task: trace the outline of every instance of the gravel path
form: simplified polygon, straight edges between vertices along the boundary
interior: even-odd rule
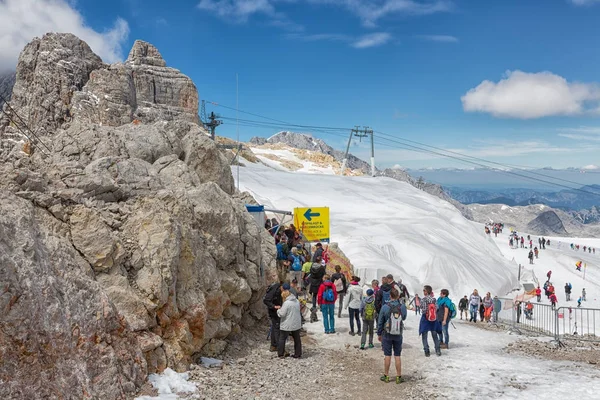
[[[341,319],[336,321],[336,335],[324,335],[321,321],[305,325],[308,334],[302,338],[303,346],[303,358],[298,360],[293,358],[279,359],[276,354],[269,352],[269,343],[266,339],[266,330],[252,332],[231,345],[224,358],[226,362],[222,369],[208,369],[201,367],[196,367],[191,371],[190,378],[198,385],[200,398],[209,399],[227,398],[234,399],[304,399],[308,396],[312,398],[345,399],[358,395],[363,399],[379,399],[394,396],[408,396],[407,398],[422,398],[425,394],[424,379],[417,368],[424,360],[421,349],[417,347],[416,327],[409,326],[405,332],[406,338],[415,336],[404,345],[402,361],[404,383],[397,385],[393,383],[382,383],[379,379],[383,372],[383,354],[375,336],[375,349],[359,350],[360,337],[349,335],[348,313],[344,313]],[[287,351],[293,352],[293,345],[289,341]],[[392,365],[391,376],[395,376],[395,371]],[[438,397],[429,393],[428,398]],[[416,357],[422,358],[416,363]]]

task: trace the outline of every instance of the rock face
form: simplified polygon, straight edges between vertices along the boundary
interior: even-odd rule
[[[106,68],[93,71],[87,84],[80,92],[76,93],[73,99],[73,115],[94,123],[112,126],[118,126],[136,120],[148,123],[160,120],[171,120],[180,119],[198,123],[198,94],[194,83],[186,76],[175,69],[166,67],[166,63],[157,49],[151,44],[137,40],[134,45],[125,63],[112,65]]]
[[[0,74],[0,94],[2,97],[0,97],[0,110],[4,104],[3,97],[8,101],[10,101],[13,87],[15,82],[16,76],[16,72],[8,72],[10,73]]]
[[[255,137],[250,140],[250,144],[262,145],[268,143],[273,144],[278,143],[282,143],[298,149],[316,151],[333,156],[336,160],[341,162],[343,160],[345,153],[334,149],[322,140],[317,138],[313,138],[311,135],[295,133],[294,132],[282,131],[267,139]],[[370,164],[349,153],[347,163],[348,168],[361,170],[365,173],[370,173]]]
[[[527,230],[538,233],[540,235],[547,235],[554,234],[561,235],[568,234],[561,220],[557,214],[553,211],[545,211],[540,214],[534,219],[527,224]]]
[[[40,113],[36,124],[47,128],[48,156],[35,148],[29,153],[16,146],[9,152],[0,152],[0,295],[0,398],[92,398],[113,399],[131,397],[148,375],[169,367],[184,371],[199,355],[215,355],[226,347],[228,338],[267,316],[262,300],[266,285],[276,276],[274,242],[264,229],[258,226],[235,191],[229,162],[199,125],[190,120],[189,104],[179,110],[162,103],[145,103],[145,82],[165,64],[155,47],[137,41],[126,64],[94,69],[79,91],[72,92],[72,104],[81,104],[93,87],[107,91],[95,77],[121,70],[124,79],[106,78],[112,93],[121,93],[136,103],[94,105],[72,114],[70,122],[63,121],[57,103],[52,103],[55,113]],[[84,43],[70,35],[49,34],[27,46],[19,60],[43,58],[41,54],[62,54],[75,65],[86,65],[99,60]],[[20,110],[37,111],[39,92],[22,90],[32,82],[67,82],[70,77],[55,69],[57,75],[47,76],[47,70],[36,67],[17,71]],[[61,88],[55,88],[46,99],[60,99]],[[192,83],[190,97],[197,106],[197,94]],[[126,78],[132,70],[141,80]],[[104,112],[103,106],[114,107],[112,112]],[[176,95],[167,91],[164,100]],[[157,111],[169,107],[173,113]]]
[[[42,38],[36,38],[26,46],[19,57],[16,73],[16,80],[12,94],[11,105],[27,123],[33,131],[39,131],[41,135],[47,135],[54,131],[70,120],[70,106],[72,97],[75,92],[82,89],[87,82],[91,71],[104,67],[102,61],[90,48],[87,44],[72,34],[47,34]],[[7,126],[9,121],[4,117],[0,117],[0,133],[3,126]]]

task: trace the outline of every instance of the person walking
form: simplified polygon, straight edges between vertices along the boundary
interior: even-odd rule
[[[565,285],[565,293],[566,301],[570,301],[571,292],[572,288],[572,286],[568,281]]]
[[[310,275],[310,287],[309,291],[312,296],[312,303],[314,308],[318,307],[317,306],[317,301],[318,293],[323,281],[323,279],[326,273],[326,267],[321,264],[321,259],[317,257],[317,261],[312,263],[309,273]]]
[[[433,291],[431,286],[425,285],[423,289],[424,294],[421,300],[421,304],[422,314],[419,326],[419,335],[421,335],[422,339],[424,353],[426,357],[430,357],[430,349],[428,341],[428,333],[431,332],[433,339],[435,351],[436,355],[441,356],[440,344],[439,339],[439,334],[442,330],[441,324],[437,321],[437,303],[436,299],[433,295]]]
[[[490,321],[493,308],[493,300],[489,291],[483,299],[482,304],[484,308],[484,313],[483,317],[488,324]]]
[[[537,302],[540,302],[541,300],[541,289],[538,283],[538,286],[535,291],[536,296],[537,298]]]
[[[448,296],[449,296],[449,291],[446,289],[441,289],[440,296],[437,300],[437,319],[441,324],[441,330],[438,334],[440,344],[440,348],[444,349],[448,349],[449,341],[449,333],[448,328],[451,321],[452,315],[452,303]]]
[[[302,348],[300,332],[302,326],[301,319],[300,304],[296,296],[289,291],[289,284],[283,284],[283,291],[282,293],[283,305],[276,311],[280,319],[280,332],[278,346],[278,355],[280,359],[286,357],[285,346],[287,339],[290,335],[293,337],[294,345],[294,358],[301,358],[302,352]]]
[[[382,277],[382,284],[379,290],[376,295],[376,309],[378,314],[380,313],[382,306],[390,300],[390,292],[392,288],[391,284],[388,281],[387,277]]]
[[[475,289],[469,299],[470,311],[471,317],[469,321],[472,322],[476,323],[477,321],[477,313],[479,309],[481,301],[481,297],[478,294],[478,293],[477,289]]]
[[[361,340],[361,345],[360,349],[364,351],[365,347],[367,334],[368,333],[369,337],[369,348],[373,348],[374,325],[377,315],[375,304],[375,298],[373,289],[368,289],[366,294],[368,295],[362,299],[360,307],[360,314],[363,321],[362,333]]]
[[[317,296],[317,302],[321,309],[323,316],[323,321],[325,334],[332,334],[336,333],[335,328],[335,318],[334,306],[337,299],[337,295],[334,284],[330,280],[330,276],[326,274],[323,277],[324,282],[320,285]]]
[[[502,306],[501,303],[500,298],[499,300],[498,296],[494,296],[493,303],[493,322],[496,323],[498,322],[498,316]]]
[[[467,295],[464,295],[464,296],[459,302],[460,319],[462,320],[463,314],[463,312],[465,316],[465,320],[466,320],[468,316],[468,312],[469,302]]]
[[[277,312],[281,307],[283,302],[281,294],[283,290],[281,283],[277,282],[272,284],[268,289],[263,299],[263,303],[267,306],[269,318],[271,323],[269,337],[270,335],[271,344],[270,351],[274,352],[278,350],[280,330],[280,318]]]
[[[335,269],[335,273],[331,276],[331,280],[335,285],[338,296],[338,318],[341,318],[342,314],[342,310],[344,302],[344,298],[347,292],[347,281],[345,275],[341,271],[341,266],[336,264]]]
[[[357,327],[357,334],[361,335],[361,328],[360,307],[362,302],[363,294],[363,290],[359,285],[360,277],[353,276],[348,289],[348,293],[347,298],[345,304],[345,308],[349,309],[350,329],[349,334],[353,336],[355,335],[354,328],[354,321],[356,321]]]
[[[555,293],[552,293],[549,298],[550,301],[553,309],[555,309],[557,302],[557,297]]]
[[[415,295],[411,301],[410,301],[409,305],[413,305],[415,311],[415,315],[418,315],[420,312],[420,308],[421,300],[418,294],[415,293]]]
[[[392,289],[390,295],[390,301],[383,305],[378,320],[378,341],[382,342],[382,347],[384,354],[384,375],[379,379],[386,383],[390,381],[389,375],[389,371],[391,364],[391,358],[393,353],[396,370],[396,376],[395,380],[398,385],[403,382],[401,371],[401,356],[403,336],[403,322],[407,316],[407,311],[405,305],[399,301],[400,294],[397,289]]]
[[[528,255],[530,265],[531,264],[533,264],[533,262],[534,254],[532,250],[531,249]]]
[[[584,287],[582,290],[582,295],[581,297],[583,301],[587,301],[586,298],[586,291]]]
[[[516,301],[514,306],[516,310],[516,319],[517,323],[520,323],[520,319],[522,312],[522,305],[520,301]]]

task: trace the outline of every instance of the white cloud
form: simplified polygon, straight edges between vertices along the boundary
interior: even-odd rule
[[[597,165],[589,164],[591,165],[587,165],[581,168],[581,169],[586,170],[596,170],[600,169],[600,167],[596,166]]]
[[[393,37],[389,33],[381,32],[373,33],[364,35],[356,40],[352,45],[353,47],[361,49],[364,48],[375,47],[383,45],[388,42]]]
[[[361,19],[363,25],[371,27],[376,25],[379,20],[385,17],[393,15],[425,15],[449,11],[453,9],[453,2],[444,0],[429,0],[425,1],[411,0],[308,0],[312,3],[332,4],[341,6],[347,9]]]
[[[449,11],[453,8],[453,4],[448,0],[200,0],[197,7],[202,10],[214,13],[220,17],[231,22],[246,22],[252,15],[261,15],[273,18],[277,21],[289,21],[288,17],[276,7],[282,3],[307,3],[315,5],[324,5],[342,7],[358,17],[366,27],[374,27],[380,19],[392,15],[424,15]]]
[[[449,35],[418,35],[417,37],[424,40],[443,43],[458,43],[459,39],[457,37]]]
[[[396,170],[405,170],[405,168],[399,164],[394,164],[391,168],[391,169]]]
[[[125,20],[117,18],[113,27],[103,32],[98,32],[86,25],[84,18],[79,12],[72,7],[71,3],[64,0],[0,0],[0,70],[7,70],[15,68],[18,56],[25,45],[35,37],[40,36],[48,32],[58,32],[73,33],[89,44],[93,51],[97,53],[106,62],[113,62],[123,59],[122,46],[129,33],[129,26]]]
[[[579,6],[588,6],[596,3],[600,3],[600,0],[568,0],[573,4]]]
[[[517,71],[507,71],[505,78],[496,83],[486,80],[461,97],[463,108],[466,112],[480,112],[489,113],[497,117],[528,119],[552,116],[570,116],[598,112],[600,105],[600,89],[597,84],[569,82],[564,78],[549,72],[529,73]]]
[[[586,142],[592,141],[596,142],[600,142],[600,127],[589,127],[583,126],[583,127],[567,129],[562,132],[558,134],[558,136],[574,140]]]
[[[333,33],[319,34],[297,34],[297,33],[285,35],[285,38],[309,42],[322,41],[344,42],[349,44],[353,47],[360,49],[379,46],[383,45],[390,41],[393,37],[388,33],[378,32],[355,37],[349,35]]]

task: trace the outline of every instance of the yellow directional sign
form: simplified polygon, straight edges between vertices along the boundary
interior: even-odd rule
[[[297,229],[301,231],[308,241],[313,242],[319,241],[330,243],[329,207],[312,207],[310,208],[294,208],[294,224]]]

